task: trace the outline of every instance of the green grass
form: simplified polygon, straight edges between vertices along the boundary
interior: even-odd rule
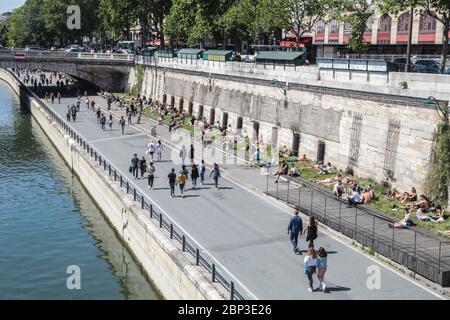
[[[389,216],[394,217],[400,220],[404,217],[403,210],[404,204],[398,200],[394,201],[382,198],[380,194],[389,192],[388,188],[371,178],[362,178],[358,176],[351,175],[340,170],[336,170],[343,178],[348,177],[355,178],[359,183],[362,189],[369,185],[373,187],[378,200],[371,202],[365,205]],[[318,181],[322,181],[334,176],[337,174],[325,175],[319,174],[317,169],[313,168],[313,162],[302,163],[294,162],[289,162],[290,166],[295,165],[299,170],[300,176],[305,179],[316,184],[322,188],[331,191],[333,190],[333,185],[318,184]],[[436,234],[440,234],[440,232],[450,230],[450,219],[447,219],[443,222],[439,223],[419,221],[415,218],[415,214],[412,214],[414,222],[418,227]],[[296,160],[296,158],[280,158],[280,160]],[[397,208],[397,211],[392,211],[394,204]],[[446,214],[449,215],[448,211]]]

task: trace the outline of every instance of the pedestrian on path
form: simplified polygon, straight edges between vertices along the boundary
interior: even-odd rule
[[[90,101],[88,97],[86,97],[85,101],[87,109],[89,110],[90,108]]]
[[[109,115],[108,126],[109,124],[109,130],[112,131],[113,121],[113,116],[111,115]]]
[[[156,150],[156,146],[152,141],[148,144],[147,148],[147,152],[149,155],[150,156],[150,160],[153,161],[154,159],[154,154]]]
[[[133,178],[138,179],[138,175],[139,161],[137,154],[134,154],[133,158],[131,160],[130,173],[135,177]]]
[[[309,286],[308,290],[309,292],[313,292],[314,291],[313,284],[313,276],[316,272],[317,266],[317,254],[314,248],[309,248],[307,254],[307,255],[304,260],[304,270],[305,274],[307,277],[309,282]]]
[[[294,216],[290,218],[288,226],[288,233],[290,236],[290,240],[293,246],[293,250],[295,254],[299,254],[300,252],[298,246],[298,240],[299,234],[303,234],[303,224],[302,220],[299,216],[299,212],[297,209],[294,215]]]
[[[195,152],[193,144],[191,144],[190,149],[190,157],[191,165],[195,164],[194,163],[195,156]]]
[[[71,111],[69,105],[67,108],[66,117],[66,119],[69,123],[71,119]]]
[[[147,165],[146,160],[144,156],[142,156],[139,162],[140,171],[141,175],[141,178],[142,180],[146,171]]]
[[[324,291],[322,292],[326,292],[327,287],[324,281],[326,270],[327,272],[327,254],[326,250],[322,247],[320,247],[317,252],[318,256],[317,267],[317,276],[320,283],[319,287],[318,289]]]
[[[96,111],[97,121],[98,124],[100,122],[101,114],[101,110],[99,107]]]
[[[141,120],[142,113],[139,113],[138,115],[137,124],[140,124]]]
[[[130,113],[132,112],[128,113],[128,125],[132,125],[132,113]]]
[[[185,163],[186,152],[186,148],[184,144],[181,149],[179,154],[181,161],[182,165],[186,164]]]
[[[193,164],[192,165],[191,171],[192,187],[193,185],[192,189],[195,189],[197,184],[197,180],[199,176],[199,173],[197,165]]]
[[[122,136],[124,133],[125,125],[126,123],[124,118],[122,117],[124,116],[122,116],[119,122],[119,123],[121,127]]]
[[[183,170],[181,170],[178,176],[177,181],[178,184],[180,189],[181,197],[182,198],[184,198],[184,191],[185,185],[188,179]]]
[[[156,170],[154,166],[153,162],[150,162],[150,163],[147,168],[148,178],[148,190],[153,189],[154,179],[154,174]]]
[[[318,239],[317,238],[317,225],[314,217],[311,216],[309,220],[309,223],[306,229],[306,241],[309,242],[308,247],[309,248],[314,248],[314,240]]]
[[[220,176],[221,178],[220,170],[218,164],[214,163],[214,167],[210,174],[210,178],[212,175],[214,182],[215,188],[218,189],[218,183]]]
[[[200,169],[200,179],[201,185],[204,185],[205,179],[205,175],[206,169],[205,162],[206,161],[202,160],[200,166],[199,165]]]
[[[57,94],[58,104],[61,104],[61,94],[59,91]]]
[[[177,177],[175,173],[175,169],[173,168],[172,167],[171,172],[168,176],[168,183],[170,187],[171,198],[175,197],[175,186],[177,178]]]
[[[100,118],[100,122],[102,130],[104,131],[106,128],[106,118],[104,114],[102,114]]]
[[[77,113],[76,108],[72,108],[72,119],[74,123],[76,121]]]
[[[54,104],[55,98],[53,91],[51,94],[51,103]]]
[[[158,161],[161,161],[162,158],[163,146],[160,140],[159,140],[156,146],[156,150],[157,156]]]

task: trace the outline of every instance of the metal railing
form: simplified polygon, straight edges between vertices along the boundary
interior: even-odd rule
[[[400,58],[406,58],[406,54],[328,54],[316,58],[321,59],[352,59],[359,60],[357,59],[368,60],[378,60],[385,61],[394,62],[395,59]],[[442,57],[439,55],[411,55],[411,59],[419,60],[423,59],[426,60],[435,59],[439,59]],[[450,60],[450,55],[446,57]]]
[[[16,49],[12,50],[0,50],[0,58],[8,58],[15,59],[16,55],[20,55],[27,59],[39,59],[50,59],[54,60],[63,59],[86,60],[105,60],[134,61],[134,55],[129,54],[103,53],[81,53],[58,51],[26,51],[22,49]]]
[[[269,174],[267,178],[266,194],[284,202],[305,214],[315,217],[318,221],[358,242],[376,252],[406,267],[414,272],[443,286],[450,286],[450,241],[443,240],[435,236],[413,227],[409,230],[392,228],[388,228],[388,223],[394,223],[394,219],[368,207],[359,205],[349,207],[347,202],[327,191],[299,177],[286,177],[286,183],[273,185],[269,185]]]
[[[159,226],[159,228],[167,231],[170,238],[181,245],[182,251],[187,253],[194,259],[195,265],[204,267],[211,275],[211,281],[214,283],[219,283],[228,294],[230,300],[247,300],[254,299],[251,293],[242,287],[234,277],[220,267],[213,257],[208,254],[202,253],[200,247],[193,239],[181,232],[181,228],[171,219],[156,210],[154,205],[151,201],[147,200],[145,195],[138,191],[135,185],[109,162],[105,158],[96,148],[92,146],[71,126],[60,116],[44,103],[40,99],[38,96],[27,87],[22,84],[28,92],[39,104],[61,127],[76,143],[79,147],[83,149],[89,157],[104,170],[113,181],[119,184],[121,189],[123,189],[132,200],[140,204],[141,209],[146,211],[151,222]],[[16,80],[20,81],[15,74],[10,72]],[[138,218],[138,221],[145,227],[144,222]]]

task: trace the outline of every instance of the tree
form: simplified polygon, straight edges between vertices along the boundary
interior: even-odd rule
[[[27,0],[25,4],[13,11],[13,12],[8,22],[8,45],[14,47],[23,47],[29,44],[44,44],[45,34],[46,36],[45,25],[42,13],[42,4],[40,0]]]
[[[325,16],[330,9],[335,6],[334,1],[326,0],[284,0],[284,7],[287,12],[287,16],[291,15],[292,18],[286,31],[290,31],[296,38],[296,48],[298,52],[300,49],[300,41],[303,35],[312,31],[321,17]]]
[[[366,52],[368,48],[368,44],[364,40],[364,33],[367,28],[367,22],[374,13],[375,7],[375,0],[343,0],[337,5],[341,8],[339,11],[345,13],[338,13],[337,16],[341,19],[350,23],[352,30],[349,39],[348,46],[351,50],[355,52],[360,53]]]
[[[0,24],[0,45],[6,46],[8,41],[8,28],[7,23],[3,22],[1,23]]]
[[[433,17],[443,25],[443,38],[442,51],[440,65],[440,73],[444,73],[446,64],[446,58],[449,52],[449,43],[450,21],[450,0],[406,0],[402,1],[392,0],[379,0],[381,8],[383,12],[397,13],[410,7],[416,8],[415,12],[426,13]]]
[[[130,34],[130,29],[136,22],[135,18],[136,9],[135,9],[139,2],[138,0],[100,0],[99,7],[99,12],[102,30],[110,37],[114,39],[121,38],[128,38]]]

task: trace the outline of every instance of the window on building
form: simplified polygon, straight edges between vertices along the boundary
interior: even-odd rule
[[[352,27],[350,22],[346,21],[344,24],[344,34],[347,35],[351,34],[352,30]]]
[[[398,20],[398,33],[408,33],[409,29],[410,12],[406,12],[402,14],[401,14]]]
[[[378,32],[390,32],[391,30],[391,28],[392,20],[390,16],[386,14],[384,14],[379,18],[378,25]]]
[[[390,120],[389,125],[387,139],[386,144],[384,164],[384,171],[385,175],[393,177],[395,170],[399,140],[400,130],[401,126],[400,121],[394,120]]]
[[[329,23],[329,32],[334,34],[339,33],[340,22],[336,19],[332,19]]]
[[[420,22],[419,29],[420,32],[432,32],[436,31],[436,19],[432,16],[427,13],[423,13],[420,18]]]
[[[352,167],[357,165],[359,156],[360,146],[361,134],[363,118],[362,119],[362,114],[358,113],[355,113],[353,117],[352,127],[351,128],[350,135],[350,139],[349,162],[349,167]]]
[[[316,34],[323,34],[324,32],[325,26],[325,22],[323,20],[319,20],[316,24]]]

